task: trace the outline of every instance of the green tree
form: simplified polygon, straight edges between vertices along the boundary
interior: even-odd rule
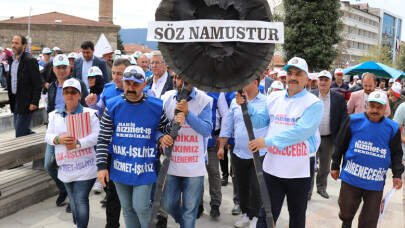
[[[319,0],[315,1],[299,0],[283,0],[285,12],[285,18],[284,22],[285,30],[285,34],[284,49],[287,60],[295,56],[297,56],[305,59],[308,65],[310,71],[318,71],[328,69],[338,55],[337,51],[334,45],[338,44],[341,40],[340,33],[342,26],[341,20],[340,1],[336,0]]]
[[[122,54],[126,54],[125,51],[124,47],[123,42],[121,39],[121,37],[119,33],[117,33],[117,50],[120,50]]]
[[[401,51],[399,60],[396,65],[398,70],[400,70],[404,72],[405,72],[405,47],[401,47]]]
[[[381,63],[392,67],[393,66],[391,54],[391,49],[389,46],[385,45],[379,45],[377,46],[372,46],[367,52],[367,54],[361,57],[359,62],[364,62],[373,61]]]

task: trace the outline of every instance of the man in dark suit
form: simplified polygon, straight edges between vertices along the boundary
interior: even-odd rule
[[[321,143],[316,155],[316,156],[319,161],[319,168],[316,177],[317,193],[326,198],[330,198],[326,191],[327,185],[327,178],[330,171],[331,158],[334,147],[334,140],[347,116],[347,105],[343,95],[330,89],[332,82],[332,76],[328,71],[324,70],[319,73],[318,78],[318,88],[310,92],[315,95],[323,102],[324,106],[323,114],[319,130],[321,137]],[[312,187],[309,194],[312,194],[313,182]]]
[[[171,76],[167,69],[167,65],[165,62],[161,52],[159,51],[154,51],[150,53],[152,56],[150,62],[151,66],[151,70],[153,74],[153,76],[147,78],[147,85],[149,85],[157,98],[161,98],[161,97],[166,91],[173,90],[173,86],[172,75]]]
[[[34,133],[30,128],[30,125],[34,110],[38,109],[41,91],[41,78],[38,65],[37,60],[27,53],[25,51],[27,41],[25,37],[21,35],[15,35],[12,40],[12,48],[14,55],[8,59],[10,66],[7,78],[8,93],[11,110],[14,114],[14,125],[16,133],[16,137],[20,137],[26,135]]]
[[[88,81],[87,76],[88,70],[93,66],[98,66],[102,72],[103,73],[104,83],[109,83],[109,79],[108,74],[107,65],[106,61],[98,57],[94,56],[94,44],[90,41],[84,41],[81,46],[82,52],[82,58],[77,58],[74,62],[74,64],[72,76],[81,80],[85,83],[87,88],[89,89]]]

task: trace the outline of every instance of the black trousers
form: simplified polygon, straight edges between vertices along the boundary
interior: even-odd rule
[[[107,184],[107,186],[103,189],[106,193],[106,221],[107,223],[105,227],[108,228],[116,228],[120,227],[120,222],[119,224],[121,209],[121,207],[117,192],[115,186],[115,184],[110,180]],[[111,156],[112,155],[108,154],[107,163],[107,168],[110,173],[111,160]]]
[[[222,174],[222,178],[228,178],[229,176],[229,171],[228,166],[229,168],[228,157],[228,151],[229,151],[226,146],[224,150],[224,158],[223,160],[219,160],[220,164],[220,166]]]
[[[240,204],[239,204],[243,214],[246,213],[250,220],[254,217],[259,217],[259,215],[261,204],[260,190],[258,182],[253,159],[242,159],[232,153],[232,162],[234,162],[235,170],[234,170],[239,192],[239,200]],[[261,162],[263,162],[264,156],[261,157]]]
[[[287,202],[289,214],[289,228],[304,228],[305,226],[307,203],[307,198],[310,187],[311,181],[311,177],[305,178],[295,178],[289,179],[276,177],[263,171],[263,173],[266,183],[271,202],[272,213],[273,215],[274,223],[276,223],[281,211],[285,197],[287,197]],[[260,213],[257,224],[257,228],[265,228],[267,227],[265,219],[266,219],[264,208],[262,206]]]

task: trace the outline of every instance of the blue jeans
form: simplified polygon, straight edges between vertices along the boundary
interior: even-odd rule
[[[72,211],[73,219],[74,224],[76,224],[78,228],[87,228],[89,219],[89,194],[95,182],[96,178],[82,181],[75,181],[67,183],[64,183],[68,194],[70,206]]]
[[[191,227],[195,227],[196,218],[199,206],[203,185],[204,180],[204,176],[196,177],[182,177],[170,175],[168,174],[166,178],[163,194],[162,204],[165,210],[175,219],[176,223],[179,223],[181,227],[187,228]]]
[[[116,188],[123,212],[123,216],[126,224],[126,227],[131,228],[139,228],[137,227],[147,228],[151,213],[150,202],[150,195],[152,184],[141,185],[137,186],[128,185],[117,182],[114,182]]]
[[[54,181],[56,184],[61,194],[62,193],[66,193],[66,189],[64,183],[58,179],[57,173],[58,175],[58,170],[56,169],[52,169],[51,166],[51,158],[52,156],[55,152],[55,146],[47,144],[46,149],[44,161],[44,167],[45,169]]]
[[[14,125],[16,137],[19,137],[35,133],[30,128],[30,124],[33,116],[33,112],[30,112],[26,114],[19,114],[17,113],[18,107],[17,101],[15,101],[14,118]]]

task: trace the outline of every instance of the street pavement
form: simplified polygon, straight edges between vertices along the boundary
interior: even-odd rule
[[[73,228],[72,215],[65,212],[66,206],[60,207],[55,206],[56,197],[53,197],[40,203],[27,208],[17,213],[0,220],[0,228]],[[306,227],[313,228],[336,228],[341,227],[341,223],[338,217],[338,205],[337,203],[340,186],[340,181],[335,181],[329,178],[328,192],[331,198],[325,199],[316,193],[316,187],[308,206]],[[209,216],[209,212],[210,208],[209,203],[209,194],[207,177],[205,180],[204,203],[205,212],[197,221],[196,228],[224,228],[233,227],[234,222],[238,220],[241,216],[232,216],[231,211],[233,207],[232,194],[232,182],[228,186],[222,187],[222,204],[220,208],[221,214],[219,218],[214,219]],[[399,228],[404,227],[403,221],[404,219],[402,205],[401,201],[402,189],[395,192],[389,203],[388,208],[384,216],[381,227],[388,228]],[[105,227],[105,210],[98,202],[104,197],[104,193],[96,195],[92,192],[90,196],[90,218],[89,227]],[[288,219],[289,219],[287,207],[285,203],[276,227],[288,228]],[[392,176],[389,174],[384,192],[384,196],[392,187]],[[168,227],[179,227],[170,216]],[[358,212],[353,223],[353,227],[357,227]],[[121,228],[126,226],[121,215]]]

